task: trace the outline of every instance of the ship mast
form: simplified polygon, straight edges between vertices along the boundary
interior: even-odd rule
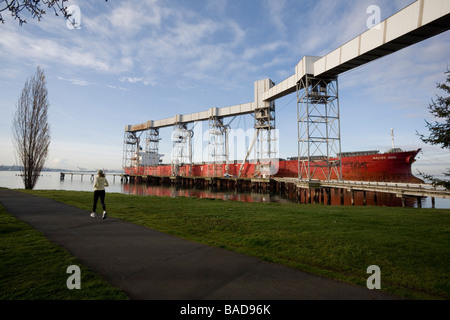
[[[392,149],[395,149],[394,134],[394,128],[391,128],[391,132],[392,142]]]

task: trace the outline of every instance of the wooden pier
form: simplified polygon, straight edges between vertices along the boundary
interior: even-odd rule
[[[280,183],[290,183],[295,185],[297,189],[309,190],[310,193],[312,189],[315,193],[319,193],[322,198],[324,193],[329,194],[330,189],[339,189],[343,198],[343,191],[347,191],[351,193],[351,203],[354,205],[355,192],[361,192],[363,195],[363,205],[365,205],[367,200],[366,196],[367,192],[373,192],[375,197],[374,202],[377,203],[377,193],[384,193],[393,194],[402,199],[402,206],[405,207],[407,197],[413,197],[417,198],[418,207],[421,208],[421,198],[431,197],[432,208],[435,208],[435,198],[450,199],[450,191],[442,187],[437,187],[430,184],[418,184],[408,183],[386,182],[356,181],[340,181],[336,180],[324,181],[300,181],[295,178],[273,178]],[[341,204],[343,204],[343,199],[341,200]]]
[[[74,176],[79,176],[81,177],[81,181],[83,181],[83,179],[86,175],[91,181],[94,181],[94,179],[97,174],[97,172],[60,172],[60,179],[61,181],[65,180],[66,176],[70,176],[70,177],[72,181]],[[116,177],[120,177],[122,182],[123,180],[124,182],[124,176],[126,176],[122,173],[107,173],[106,171],[105,176],[113,176],[113,182],[114,182]]]
[[[303,181],[296,178],[253,178],[219,177],[199,177],[177,176],[139,176],[121,175],[121,181],[126,182],[137,182],[152,183],[158,185],[175,185],[187,188],[214,188],[226,190],[247,191],[251,190],[263,193],[267,193],[288,194],[296,196],[299,202],[301,200],[305,203],[319,203],[331,205],[331,192],[338,190],[340,197],[340,204],[344,206],[344,193],[350,193],[351,201],[351,205],[355,205],[355,195],[357,192],[360,199],[362,194],[363,205],[367,205],[367,193],[373,194],[373,202],[377,206],[377,200],[380,194],[392,194],[401,199],[404,208],[408,198],[415,198],[417,201],[417,207],[421,208],[421,198],[431,197],[432,208],[435,208],[435,198],[450,199],[450,191],[444,188],[434,186],[430,184],[417,184],[407,183],[385,182],[353,181]]]
[[[344,193],[350,193],[351,201],[351,205],[355,205],[355,196],[357,192],[360,199],[362,194],[362,205],[367,205],[367,193],[373,193],[373,199],[375,206],[377,203],[377,195],[385,193],[392,194],[401,199],[404,208],[408,198],[416,198],[418,207],[421,208],[421,199],[427,197],[431,198],[431,207],[435,208],[435,198],[450,199],[450,191],[442,187],[437,187],[430,184],[422,184],[387,182],[355,181],[340,181],[336,180],[324,181],[303,181],[296,178],[280,178],[276,177],[268,178],[247,178],[225,177],[200,177],[178,176],[160,176],[128,175],[121,173],[105,173],[106,176],[113,176],[113,183],[118,176],[120,181],[126,183],[149,183],[157,185],[174,185],[186,188],[212,188],[225,190],[248,191],[254,191],[264,193],[287,194],[292,196],[296,196],[299,202],[310,203],[319,203],[329,205],[331,204],[331,192],[338,190],[340,195],[340,204],[344,206]],[[82,181],[85,176],[93,182],[97,172],[60,172],[60,179],[63,180],[69,175],[72,181],[74,176],[80,176]]]

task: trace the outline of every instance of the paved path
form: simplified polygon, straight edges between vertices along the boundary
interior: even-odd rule
[[[237,253],[188,241],[147,228],[109,217],[105,220],[90,217],[89,212],[48,199],[10,190],[1,189],[0,194],[0,203],[12,214],[43,233],[49,239],[64,248],[78,258],[82,263],[103,276],[134,299],[181,300],[281,300],[396,299],[378,291],[334,281]]]

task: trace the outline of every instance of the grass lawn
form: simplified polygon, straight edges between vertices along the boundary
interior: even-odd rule
[[[12,216],[0,204],[0,300],[80,300],[84,299],[91,300],[100,299],[105,300],[128,299],[126,295],[109,284],[102,278],[85,267],[72,256],[57,245],[49,241],[39,232],[33,229],[28,225]],[[69,265],[78,265],[81,270],[81,290],[67,288],[66,282],[73,273],[65,273]]]
[[[381,270],[381,290],[410,299],[450,299],[450,210],[405,208],[333,206],[266,203],[248,203],[206,199],[141,196],[107,193],[106,200],[109,216],[149,227],[187,239],[258,257],[264,260],[282,264],[317,274],[364,286],[369,275],[366,271],[369,265],[378,265]],[[38,190],[30,193],[51,198],[89,211],[92,203],[92,192]]]

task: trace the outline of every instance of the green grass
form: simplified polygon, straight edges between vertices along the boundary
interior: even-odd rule
[[[84,266],[72,256],[57,245],[49,241],[39,232],[33,229],[28,225],[12,216],[0,204],[0,300],[93,300],[97,299],[106,300],[128,299],[126,295],[109,284],[102,278]],[[69,265],[78,265],[81,270],[81,289],[68,289],[66,283],[71,274],[66,272]]]
[[[403,208],[334,206],[266,203],[247,203],[206,199],[124,195],[108,193],[106,199],[109,215],[124,220],[149,227],[187,239],[258,257],[265,260],[363,286],[370,275],[365,272],[370,265],[378,265],[381,270],[381,286],[383,291],[412,299],[450,299],[450,210]],[[91,208],[92,192],[54,191],[32,191],[33,194],[44,196],[87,210]]]

